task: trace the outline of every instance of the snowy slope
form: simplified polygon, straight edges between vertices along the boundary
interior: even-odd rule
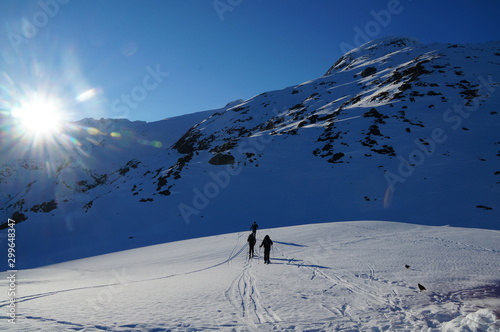
[[[11,150],[2,154],[0,169],[0,211],[5,221],[10,217],[17,221],[20,267],[32,267],[159,243],[238,231],[255,219],[274,227],[303,224],[303,220],[318,222],[354,220],[391,220],[421,224],[500,229],[500,167],[500,95],[497,90],[500,73],[500,42],[466,45],[438,44],[424,45],[412,39],[395,37],[372,41],[343,55],[322,77],[280,90],[266,92],[245,101],[236,101],[219,110],[152,123],[87,119],[68,127],[60,142],[46,147],[23,147],[13,138]],[[5,248],[6,231],[0,231],[0,241]]]
[[[0,292],[0,331],[306,331],[500,331],[500,232],[468,228],[436,227],[377,221],[360,221],[304,225],[300,226],[258,230],[258,245],[266,233],[275,241],[269,265],[263,265],[261,256],[249,261],[246,256],[246,231],[152,246],[79,260],[18,272],[16,326],[6,324],[7,301],[5,292]],[[0,274],[1,289],[7,287],[6,272]],[[417,284],[422,284],[427,290],[419,291]]]

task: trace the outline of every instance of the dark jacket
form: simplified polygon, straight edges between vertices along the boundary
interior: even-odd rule
[[[254,235],[253,234],[252,232],[248,237],[247,241],[248,241],[250,246],[254,246],[256,242],[256,239]]]
[[[264,246],[264,249],[269,250],[273,244],[273,242],[268,235],[266,235],[261,244],[260,247]]]

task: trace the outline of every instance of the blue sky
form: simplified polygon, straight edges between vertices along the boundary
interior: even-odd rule
[[[280,89],[319,77],[348,49],[368,40],[395,35],[413,37],[424,43],[440,42],[463,43],[483,42],[500,39],[500,3],[496,1],[445,1],[409,0],[362,1],[304,0],[106,0],[41,0],[35,1],[1,0],[0,8],[0,108],[8,109],[29,95],[35,94],[58,99],[68,120],[78,120],[86,117],[103,118],[125,117],[134,120],[154,121],[182,114],[223,107],[226,103],[239,98],[246,99],[266,91]]]

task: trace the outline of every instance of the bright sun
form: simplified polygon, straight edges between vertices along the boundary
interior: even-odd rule
[[[59,106],[56,101],[46,100],[32,100],[34,101],[25,102],[12,110],[12,116],[19,119],[24,128],[31,133],[42,134],[54,133],[58,130],[61,124],[61,116],[59,112]]]

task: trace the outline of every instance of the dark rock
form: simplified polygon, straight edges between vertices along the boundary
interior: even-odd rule
[[[235,159],[232,155],[228,154],[217,154],[209,160],[209,163],[213,165],[227,165],[234,164],[235,160]]]

